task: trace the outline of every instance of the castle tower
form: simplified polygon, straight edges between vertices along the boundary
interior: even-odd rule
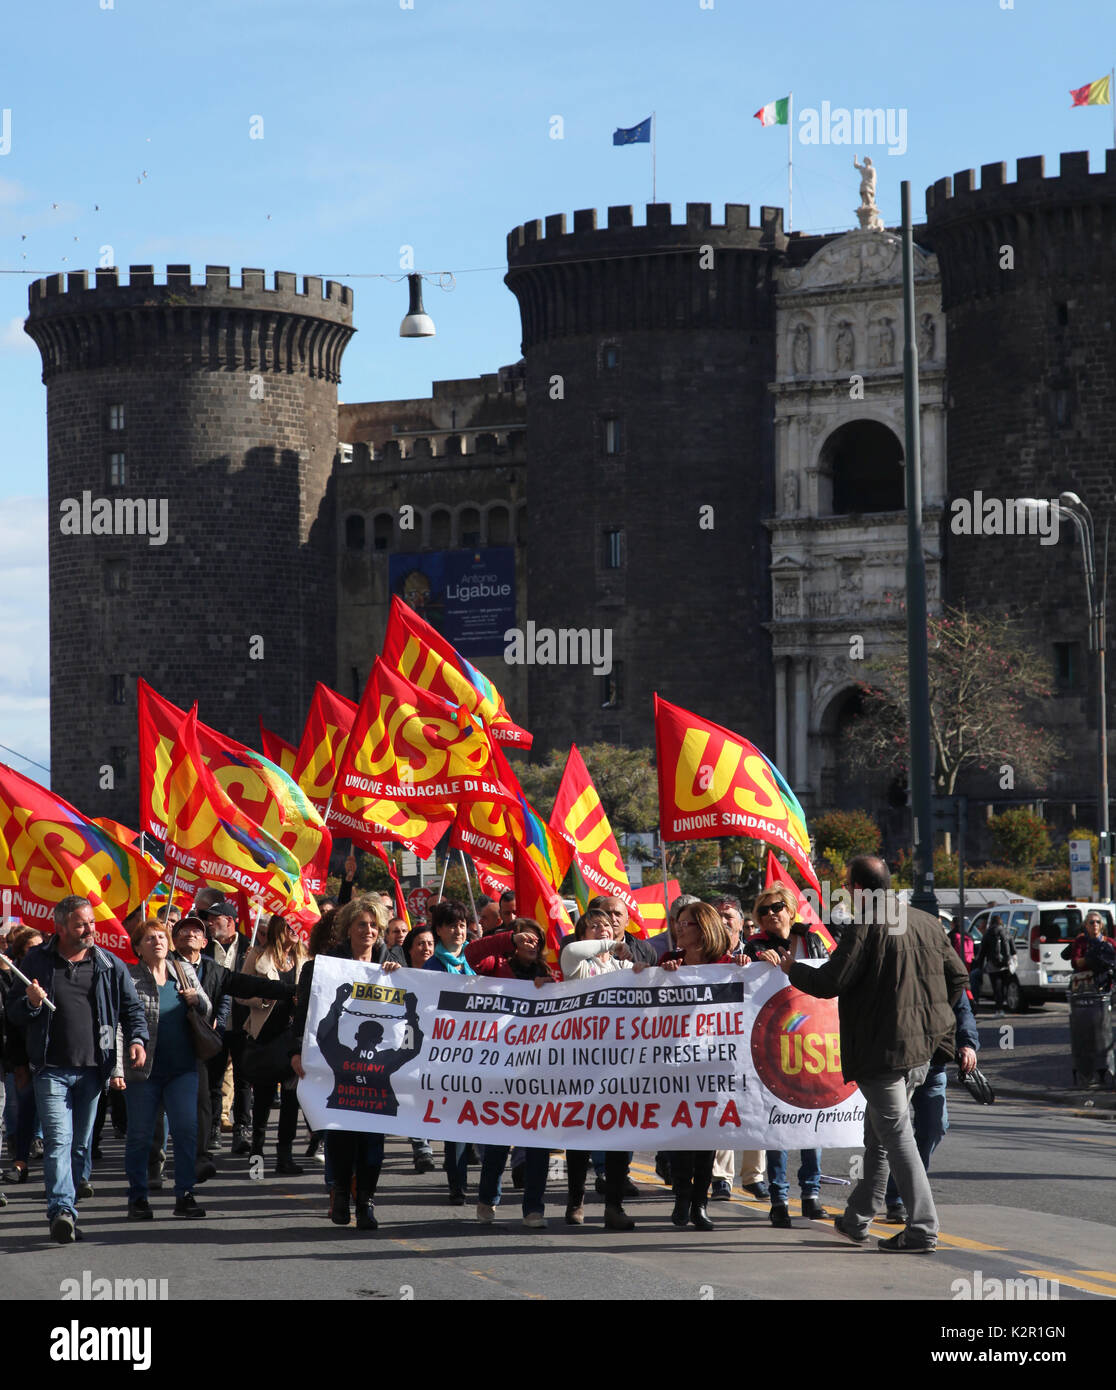
[[[762,626],[770,611],[769,546],[761,520],[772,513],[772,409],[767,387],[774,375],[774,268],[786,246],[781,209],[764,207],[754,224],[747,206],[728,205],[723,224],[712,223],[710,204],[687,204],[684,221],[672,222],[670,204],[651,204],[643,226],[634,226],[631,206],[610,207],[607,228],[598,228],[595,210],[576,211],[571,232],[563,214],[528,223],[509,233],[507,283],[520,306],[531,458],[528,481],[528,616],[538,630],[611,632],[612,672],[598,676],[589,664],[528,666],[530,722],[539,751],[595,739],[634,747],[653,743],[652,692],[734,728],[773,754],[770,639]]]
[[[200,719],[247,743],[258,744],[257,715],[287,738],[297,738],[315,679],[331,680],[335,669],[336,594],[332,473],[337,437],[337,389],[342,353],[353,331],[351,289],[307,276],[299,293],[294,274],[277,272],[269,290],[262,270],[244,269],[240,286],[230,285],[229,268],[208,266],[204,285],[192,285],[190,266],[173,265],[158,285],[151,266],[133,266],[126,285],[114,270],[98,270],[93,288],[85,271],[32,283],[26,330],[40,350],[47,389],[48,443],[52,787],[89,815],[108,815],[134,825],[137,809],[136,678],[142,676],[181,707],[198,701]]]
[[[1114,445],[1116,441],[1116,271],[1116,151],[1108,150],[1105,172],[1090,173],[1088,153],[1062,153],[1058,176],[1046,177],[1043,157],[1018,159],[1016,183],[1008,183],[1004,163],[982,166],[979,187],[971,169],[937,181],[927,192],[927,241],[938,255],[949,346],[947,366],[949,496],[944,531],[947,602],[1024,615],[1029,638],[1052,662],[1060,697],[1053,719],[1068,754],[1050,781],[1050,791],[1084,799],[1095,785],[1095,704],[1087,654],[1088,623],[1080,553],[1071,525],[1064,526],[1060,543],[1043,545],[1038,537],[954,533],[956,499],[1055,498],[1064,490],[1076,491],[1091,509],[1099,539],[1114,511]]]

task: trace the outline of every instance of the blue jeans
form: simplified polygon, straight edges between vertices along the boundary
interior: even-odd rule
[[[925,1082],[914,1093],[911,1100],[911,1111],[916,1145],[925,1169],[929,1171],[931,1156],[944,1137],[949,1128],[947,1102],[947,1074],[945,1068],[935,1068],[930,1071]],[[893,1176],[889,1176],[885,1199],[888,1209],[901,1205],[901,1199]]]
[[[443,1164],[451,1194],[466,1192],[468,1167],[466,1160],[467,1143],[445,1142],[443,1146],[444,1153]]]
[[[45,1066],[33,1075],[33,1085],[38,1112],[42,1123],[44,1152],[43,1163],[48,1222],[64,1211],[76,1219],[76,1187],[84,1179],[88,1153],[97,1106],[103,1083],[98,1067],[71,1069]]]
[[[524,1160],[526,1165],[522,1209],[525,1216],[531,1213],[544,1213],[544,1197],[549,1170],[549,1149],[528,1148],[523,1150]],[[508,1146],[485,1145],[483,1151],[477,1202],[493,1206],[499,1205],[502,1188],[502,1176],[509,1152]]]
[[[787,1178],[787,1151],[767,1151],[766,1159],[769,1189],[772,1204],[786,1205],[789,1189]],[[797,1179],[802,1196],[818,1197],[820,1189],[820,1170],[821,1149],[800,1150],[800,1165],[797,1172]]]
[[[198,1071],[195,1067],[171,1077],[153,1075],[148,1081],[129,1081],[125,1094],[128,1118],[125,1152],[125,1172],[128,1179],[128,1201],[147,1199],[149,1156],[159,1107],[164,1109],[174,1147],[175,1194],[181,1198],[193,1190],[197,1147],[197,1115]]]

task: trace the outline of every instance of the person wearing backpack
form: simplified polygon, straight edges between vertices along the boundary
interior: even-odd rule
[[[989,976],[993,992],[994,1008],[992,1017],[1003,1016],[1008,977],[1014,956],[1014,946],[1008,937],[1000,916],[993,914],[984,933],[977,962],[981,971]]]

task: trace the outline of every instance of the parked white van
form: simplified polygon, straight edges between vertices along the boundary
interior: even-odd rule
[[[1071,974],[1070,962],[1062,958],[1063,949],[1083,930],[1083,921],[1089,911],[1096,910],[1112,925],[1116,920],[1116,907],[1111,903],[1093,903],[1073,901],[1039,901],[1018,897],[1011,897],[1004,903],[983,908],[973,916],[971,923],[974,941],[979,941],[992,916],[1000,917],[1015,948],[1017,971],[1008,981],[1005,1003],[1008,1012],[1021,1012],[1031,1005],[1041,1006],[1047,999],[1063,998],[1068,990]],[[992,993],[989,980],[985,977],[982,984],[982,997]]]

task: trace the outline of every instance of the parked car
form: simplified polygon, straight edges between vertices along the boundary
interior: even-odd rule
[[[1084,917],[1091,910],[1099,911],[1110,923],[1116,922],[1116,907],[1111,903],[1092,903],[1072,901],[1038,901],[1015,897],[1007,903],[982,909],[972,918],[972,937],[978,950],[984,929],[992,916],[999,915],[1014,946],[1017,971],[1008,981],[1005,1003],[1008,1012],[1021,1012],[1032,1006],[1041,1006],[1046,1000],[1063,998],[1068,990],[1071,974],[1069,962],[1062,959],[1062,949],[1083,930]],[[982,978],[981,997],[993,997],[988,975]]]

